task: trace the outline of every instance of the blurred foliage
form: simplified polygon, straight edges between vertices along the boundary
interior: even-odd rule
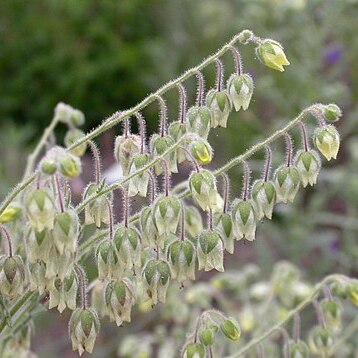
[[[282,42],[291,64],[283,74],[272,71],[263,66],[250,55],[252,49],[242,49],[244,68],[253,75],[256,87],[250,110],[233,114],[229,122],[229,129],[214,131],[214,148],[218,148],[215,154],[215,166],[236,155],[296,115],[305,107],[314,102],[335,102],[343,108],[344,117],[339,125],[343,146],[338,162],[325,167],[315,188],[299,196],[301,200],[288,207],[279,207],[272,223],[267,222],[258,226],[258,238],[252,248],[240,246],[236,257],[226,259],[229,266],[240,267],[253,260],[262,268],[262,279],[268,279],[270,268],[278,259],[285,259],[295,263],[309,275],[312,283],[328,273],[335,272],[357,275],[358,246],[354,239],[357,235],[358,197],[357,167],[358,137],[357,121],[358,113],[358,48],[357,33],[358,1],[312,0],[181,0],[132,0],[110,1],[81,0],[73,1],[39,0],[30,2],[13,0],[0,2],[0,34],[2,41],[0,57],[0,148],[2,155],[0,166],[0,194],[3,195],[20,176],[24,161],[24,154],[49,121],[56,103],[63,100],[85,112],[87,120],[85,130],[89,130],[112,112],[132,106],[147,94],[215,50],[226,40],[243,28],[253,29],[259,36],[270,37]],[[158,330],[160,338],[164,327],[148,321],[154,316],[146,314],[137,325],[126,326],[120,333],[139,334],[143,326],[152,331]],[[103,329],[103,342],[112,341],[97,356],[107,356],[117,350],[117,328],[107,327]],[[53,327],[55,322],[65,335],[64,343],[59,339],[55,348],[60,352],[68,345],[65,320],[41,323]],[[170,105],[170,119],[177,116],[177,94],[174,90],[168,97]],[[151,133],[157,125],[157,115],[149,109],[145,113]],[[237,178],[242,168],[232,170],[233,193],[241,187]],[[208,88],[214,83],[214,67],[205,72]],[[37,344],[40,356],[48,356],[48,349],[38,337]],[[228,74],[234,65],[228,54],[224,59]],[[195,82],[188,82],[189,98],[194,99]],[[151,345],[153,338],[145,336],[140,343]],[[253,161],[250,166],[257,172],[262,169]],[[301,146],[297,136],[296,147]],[[281,158],[274,158],[278,164]]]

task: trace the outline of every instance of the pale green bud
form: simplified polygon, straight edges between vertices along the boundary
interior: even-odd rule
[[[205,346],[211,346],[214,342],[214,334],[215,334],[214,330],[210,329],[211,328],[207,328],[202,330],[199,332],[199,338],[201,343]]]
[[[55,210],[53,193],[49,190],[44,188],[42,189],[30,189],[25,198],[25,204],[26,214],[29,221],[31,227],[35,230],[39,232],[44,231],[42,230],[47,229],[52,230],[54,223],[54,218],[56,210]]]
[[[56,278],[48,285],[49,295],[49,309],[56,307],[61,314],[67,306],[71,310],[76,309],[76,302],[78,287],[78,279],[74,269],[69,270],[67,274],[63,280]]]
[[[300,179],[303,186],[305,188],[308,184],[312,186],[316,183],[319,172],[321,168],[321,161],[319,156],[317,152],[313,150],[303,151],[305,150],[301,150],[297,152],[294,161],[295,165],[300,175]]]
[[[213,217],[213,223],[215,228],[220,234],[222,241],[223,241],[225,250],[231,254],[233,254],[234,250],[234,237],[233,224],[231,216],[229,213],[215,213]]]
[[[204,269],[205,271],[209,271],[213,269],[223,272],[224,271],[223,262],[224,258],[223,253],[224,250],[222,241],[218,232],[206,230],[199,235],[198,242],[197,253],[199,269],[200,270]]]
[[[324,320],[328,328],[332,329],[334,331],[339,331],[341,327],[342,321],[342,308],[340,304],[336,299],[332,298],[333,299],[326,299],[322,301],[322,311],[324,316]]]
[[[172,278],[176,279],[180,282],[187,280],[195,280],[195,274],[196,252],[193,244],[188,240],[177,240],[169,245],[168,250],[168,254],[171,271]]]
[[[166,299],[167,290],[170,284],[171,276],[170,268],[167,262],[162,260],[156,259],[150,259],[146,264],[144,268],[142,273],[143,281],[144,288],[147,295],[152,301],[153,306],[159,302],[165,303]]]
[[[42,260],[45,262],[49,261],[50,257],[49,254],[51,249],[52,243],[52,238],[49,231],[45,229],[40,232],[38,232],[30,228],[26,237],[26,251],[28,260],[33,263],[38,260]]]
[[[340,137],[338,132],[333,125],[325,125],[327,126],[320,127],[315,130],[315,143],[317,148],[320,152],[329,162],[332,158],[336,160],[340,145]]]
[[[153,209],[153,220],[156,227],[159,235],[174,233],[177,231],[180,216],[181,206],[180,200],[173,196],[162,196],[158,197],[154,204]]]
[[[309,348],[305,342],[300,340],[296,341],[290,340],[289,343],[289,350],[290,354],[289,357],[292,358],[309,358],[310,356]]]
[[[140,226],[142,234],[143,241],[148,244],[152,243],[156,243],[156,242],[159,237],[158,231],[154,223],[152,212],[152,208],[150,207],[144,207],[141,212],[140,215]]]
[[[136,299],[135,292],[135,288],[132,282],[128,278],[124,278],[120,281],[112,281],[107,283],[105,290],[105,303],[110,321],[115,321],[117,326],[121,326],[123,322],[131,322],[131,311],[132,307],[135,303]]]
[[[340,108],[335,104],[327,104],[329,105],[325,105],[321,106],[321,109],[322,113],[327,121],[330,122],[334,122],[338,121],[341,116],[342,116],[342,112]]]
[[[107,284],[107,280],[99,280],[99,279],[95,281],[95,285],[91,291],[91,301],[92,305],[96,310],[97,311],[99,316],[104,317],[108,314],[105,301],[105,288]]]
[[[60,156],[58,160],[59,160],[59,170],[61,174],[67,178],[71,179],[75,178],[80,175],[81,171],[81,163],[79,159],[79,158],[69,153]]]
[[[226,128],[228,118],[232,108],[231,102],[226,90],[218,91],[213,89],[208,92],[206,99],[206,103],[212,114],[211,120],[211,127],[214,128],[219,127],[217,126]]]
[[[54,244],[50,249],[49,256],[50,259],[46,262],[46,279],[52,279],[56,277],[60,278],[63,281],[69,270],[72,269],[74,259],[74,255],[65,251],[61,255]]]
[[[236,240],[247,239],[245,240],[251,241],[255,240],[256,224],[256,216],[253,201],[249,200],[235,199],[232,204],[231,215],[232,215],[233,227],[234,235]]]
[[[187,206],[184,211],[185,213],[185,229],[188,234],[193,238],[197,237],[203,230],[203,224],[201,215],[198,209],[194,206]]]
[[[105,279],[109,280],[114,279],[119,279],[122,275],[124,271],[124,265],[120,261],[117,255],[115,246],[113,242],[108,239],[104,239],[98,246],[96,250],[96,254],[98,273],[98,279]]]
[[[205,350],[202,344],[196,343],[188,343],[185,347],[183,353],[183,358],[204,358],[205,356]]]
[[[331,350],[334,343],[334,338],[332,333],[329,329],[319,326],[317,326],[313,328],[309,334],[308,341],[309,346],[311,351],[311,353],[325,356],[329,356],[331,354]]]
[[[46,272],[46,266],[45,262],[41,261],[37,261],[29,264],[29,273],[30,289],[33,291],[39,290],[38,291],[41,296],[45,291],[47,288],[48,281],[45,276]]]
[[[111,195],[103,195],[90,202],[85,208],[85,225],[95,224],[99,228],[103,224],[108,225],[110,220],[109,215],[108,205],[108,201],[111,201]],[[108,186],[94,183],[90,183],[85,190],[83,196],[83,201],[99,192],[108,188]]]
[[[230,319],[226,319],[220,326],[220,328],[223,334],[228,338],[233,341],[238,341],[241,335],[240,327],[239,326],[233,319],[229,318]]]
[[[64,103],[60,102],[55,108],[55,116],[57,116],[62,122],[74,125],[75,126],[80,126],[84,124],[85,120],[84,114],[80,111]]]
[[[12,203],[14,204],[10,204],[3,212],[0,216],[0,223],[14,222],[17,219],[21,216],[22,209],[21,208],[18,204]]]
[[[116,252],[118,259],[123,266],[124,270],[129,270],[141,267],[140,266],[141,250],[140,240],[141,241],[140,235],[137,229],[133,227],[126,227],[120,226],[116,229],[113,239]]]
[[[6,256],[0,256],[0,294],[4,297],[8,299],[14,299],[18,297],[22,294],[24,286],[25,276],[25,267],[23,261],[19,255],[15,255],[10,257]]]
[[[247,110],[249,106],[253,92],[254,86],[252,78],[249,74],[241,74],[243,75],[232,74],[229,79],[227,83],[227,89],[229,97],[236,111],[239,111],[242,107],[243,110]]]
[[[114,155],[122,170],[123,176],[127,176],[129,172],[129,166],[132,160],[135,155],[140,154],[141,146],[141,140],[140,136],[131,134],[126,137],[124,135],[116,137],[115,144]]]
[[[79,233],[79,219],[76,211],[72,209],[67,210],[56,214],[54,221],[54,227],[52,233],[53,242],[60,254],[62,255],[64,251],[71,253],[75,253],[77,249],[77,245]]]
[[[177,142],[186,134],[187,130],[187,125],[184,121],[184,123],[178,122],[180,121],[175,121],[170,124],[168,130],[169,135],[173,138],[175,142]],[[176,149],[176,153],[177,163],[179,164],[183,162],[187,159],[187,155],[185,151],[181,148],[177,148],[179,149]]]
[[[209,143],[205,140],[201,139],[193,140],[190,144],[190,150],[192,155],[200,165],[204,165],[209,164],[212,160],[213,151],[212,148]]]
[[[277,202],[281,202],[285,203],[289,202],[293,202],[298,191],[300,184],[300,176],[299,172],[296,167],[283,165],[277,169],[274,175],[274,182],[276,190],[277,198]]]
[[[346,292],[348,296],[355,305],[358,306],[358,280],[351,280],[351,282],[349,284],[346,289]]]
[[[46,175],[51,175],[55,174],[58,168],[56,159],[51,157],[47,157],[47,156],[43,158],[40,163],[41,172]]]
[[[69,323],[69,332],[72,343],[73,350],[78,350],[80,356],[86,351],[92,353],[96,338],[99,332],[100,324],[96,311],[92,307],[87,309],[76,309],[72,314]]]
[[[161,155],[174,145],[175,143],[174,139],[169,135],[163,136],[157,135],[159,134],[155,134],[151,137],[150,144],[151,152],[154,158]],[[172,173],[178,173],[177,163],[176,152],[177,151],[173,150],[164,158],[167,161],[169,169]],[[164,172],[163,163],[157,163],[154,167],[155,174],[158,176]]]
[[[238,39],[242,44],[247,44],[253,39],[254,35],[252,31],[247,29],[240,32]]]
[[[216,182],[215,176],[208,170],[203,169],[198,172],[194,172],[190,175],[189,180],[189,186],[191,193],[192,197],[201,208],[206,211],[210,211],[210,208],[213,212],[222,211],[223,207],[223,200],[217,191]]]
[[[262,41],[256,49],[256,53],[261,62],[268,67],[282,72],[284,71],[284,67],[290,64],[286,57],[281,44],[271,39],[267,39]]]
[[[188,109],[187,116],[187,132],[196,134],[201,137],[205,139],[207,138],[210,131],[212,118],[212,114],[209,108],[205,106],[194,106]]]
[[[85,137],[85,133],[81,130],[74,128],[75,129],[70,129],[66,134],[64,139],[64,143],[66,147],[67,148],[71,146],[78,141],[84,137]],[[78,157],[82,157],[85,153],[87,149],[87,143],[85,142],[81,144],[80,144],[70,151],[70,153]]]
[[[137,175],[129,181],[128,191],[128,195],[131,196],[139,195],[143,197],[147,196],[149,180],[149,176],[148,172],[144,172]],[[150,161],[150,156],[147,152],[143,154],[138,154],[134,156],[130,164],[129,169],[129,175],[133,174],[133,173],[147,165]]]
[[[273,181],[265,181],[260,179],[255,181],[252,188],[252,198],[254,202],[255,207],[255,211],[257,215],[257,219],[260,220],[265,216],[269,219],[271,219],[273,210],[276,200],[276,190]]]

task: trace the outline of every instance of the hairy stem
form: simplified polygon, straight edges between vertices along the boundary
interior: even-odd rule
[[[12,257],[13,255],[13,249],[11,237],[9,232],[4,225],[0,224],[0,228],[2,231],[3,232],[8,244],[8,253],[9,257]]]
[[[77,273],[80,280],[81,286],[81,304],[83,309],[87,309],[87,279],[86,274],[82,267],[80,265],[76,264],[75,265],[75,269]]]
[[[95,178],[96,184],[99,184],[101,176],[101,164],[99,151],[97,145],[91,140],[87,143],[89,143],[93,158],[94,162],[95,172]]]

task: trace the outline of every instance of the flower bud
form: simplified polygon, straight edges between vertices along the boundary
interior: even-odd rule
[[[140,243],[140,237],[139,233],[136,228],[132,227],[127,227],[119,226],[116,230],[113,238],[114,244],[114,248],[116,252],[118,259],[123,267],[124,270],[129,270],[140,267],[141,248]]]
[[[184,121],[184,123],[177,121],[170,123],[168,130],[169,135],[173,138],[175,142],[177,142],[186,134],[187,130],[187,125]],[[179,164],[183,162],[187,159],[187,155],[185,151],[181,148],[177,148],[179,149],[176,149],[176,153],[177,163]]]
[[[42,260],[45,262],[49,261],[50,257],[50,252],[52,244],[52,238],[49,231],[45,229],[40,232],[38,232],[30,228],[26,236],[26,248],[27,258],[30,262],[34,263],[38,260]]]
[[[198,209],[194,206],[187,206],[184,211],[185,213],[185,229],[188,234],[193,238],[195,238],[202,232],[203,228],[203,224],[201,215]]]
[[[98,313],[98,315],[102,318],[106,316],[108,314],[106,305],[105,300],[105,288],[107,284],[107,280],[101,280],[97,279],[99,280],[95,280],[95,284],[92,290],[91,291],[91,301],[92,305]]]
[[[54,279],[56,276],[62,280],[65,278],[69,271],[72,267],[74,260],[74,255],[65,251],[61,255],[54,244],[52,246],[49,253],[50,260],[46,261],[46,279]]]
[[[96,250],[96,254],[98,273],[98,279],[105,279],[109,280],[114,279],[118,279],[123,275],[124,268],[117,255],[114,243],[108,239],[104,239],[98,246]]]
[[[66,134],[64,140],[65,147],[68,148],[78,141],[84,137],[85,137],[85,133],[81,130],[74,128],[75,129],[70,129]],[[70,151],[70,153],[78,157],[82,157],[85,153],[87,149],[87,143],[85,142],[81,144],[80,144]]]
[[[217,191],[216,182],[215,176],[208,170],[203,169],[198,172],[194,172],[190,175],[189,180],[189,187],[193,198],[196,202],[203,210],[208,211],[212,210],[213,212],[222,211],[223,205],[223,200]]]
[[[206,99],[206,103],[212,114],[211,120],[211,127],[214,128],[219,127],[217,126],[226,128],[228,118],[232,108],[231,102],[226,90],[218,91],[213,89],[208,92]]]
[[[310,354],[309,349],[306,343],[305,342],[300,340],[296,341],[290,340],[288,344],[289,348],[290,355],[288,356],[291,358],[309,358]]]
[[[53,242],[60,254],[62,255],[64,251],[71,253],[75,253],[77,249],[77,245],[79,233],[79,219],[76,211],[72,209],[67,210],[56,214],[54,221],[54,227],[52,233]]]
[[[234,234],[236,240],[247,239],[245,240],[251,241],[255,240],[256,224],[256,216],[253,201],[249,200],[235,199],[232,204],[231,212],[233,224],[234,224],[233,228]]]
[[[13,299],[18,297],[22,293],[24,285],[25,275],[25,269],[23,261],[19,255],[15,255],[10,257],[4,256],[0,256],[0,294],[4,297],[8,299]]]
[[[84,124],[85,120],[84,114],[80,111],[64,103],[60,102],[55,108],[55,116],[59,116],[58,117],[62,122],[74,125],[75,126],[80,126]]]
[[[238,40],[243,44],[247,44],[253,39],[254,35],[252,31],[247,29],[242,31],[241,31],[239,35]]]
[[[173,196],[162,196],[158,197],[154,204],[153,209],[153,220],[156,227],[159,235],[174,233],[177,231],[181,209],[181,205],[180,200]]]
[[[69,323],[69,332],[72,343],[73,350],[78,350],[80,356],[86,351],[92,353],[96,338],[99,332],[100,324],[96,311],[92,308],[87,309],[76,309],[72,314]]]
[[[128,192],[128,196],[134,196],[138,194],[143,197],[147,196],[149,180],[149,176],[148,172],[144,172],[137,175],[129,181]],[[139,154],[134,156],[130,164],[129,169],[129,175],[146,166],[150,161],[150,155],[147,153],[143,154]]]
[[[194,106],[188,109],[187,116],[187,132],[191,133],[195,133],[199,136],[205,139],[207,138],[211,127],[212,115],[210,109],[206,106]]]
[[[233,254],[234,250],[234,239],[233,224],[231,216],[229,213],[214,213],[213,219],[213,223],[215,228],[219,233],[224,244],[224,246],[225,250],[231,254]]]
[[[230,319],[226,319],[220,326],[220,328],[223,334],[228,338],[233,341],[237,341],[240,338],[241,334],[240,329],[238,325],[233,319],[229,318]]]
[[[332,158],[336,160],[340,145],[340,140],[339,133],[333,125],[325,125],[327,126],[320,127],[315,130],[315,143],[317,148],[320,152],[329,162]]]
[[[198,343],[188,343],[185,347],[183,353],[183,358],[204,358],[205,356],[205,351],[204,346]]]
[[[45,262],[41,261],[37,261],[29,264],[29,272],[30,290],[34,291],[38,290],[39,294],[42,295],[45,291],[47,288],[48,281],[45,276],[46,272],[46,266]]]
[[[134,156],[140,153],[141,143],[140,136],[136,135],[130,135],[126,136],[122,135],[116,137],[115,144],[114,155],[122,170],[123,176],[128,176],[129,166]]]
[[[352,280],[349,284],[346,290],[348,296],[355,305],[358,306],[358,280]]]
[[[198,241],[197,254],[199,267],[197,268],[200,270],[204,269],[205,271],[209,271],[215,269],[222,272],[224,271],[223,262],[224,257],[223,256],[223,244],[220,237],[219,232],[206,230],[199,235]]]
[[[176,279],[180,282],[187,280],[195,280],[195,274],[196,252],[193,244],[188,240],[177,240],[169,245],[168,250],[168,254],[171,271],[172,278]]]
[[[197,161],[200,165],[205,165],[211,162],[212,158],[212,149],[210,145],[207,141],[202,139],[197,139],[199,140],[195,140],[190,143],[190,150],[192,155]]]
[[[85,210],[85,225],[89,225],[94,223],[98,229],[103,224],[108,225],[110,220],[109,215],[108,205],[108,201],[111,201],[111,195],[102,195],[86,205]],[[102,191],[107,189],[107,185],[98,184],[90,183],[85,190],[83,196],[83,201],[94,195]]]
[[[232,74],[229,79],[227,83],[227,89],[229,97],[236,111],[239,111],[241,107],[245,111],[249,106],[253,92],[254,86],[252,78],[249,74],[241,74],[243,75]]]
[[[256,50],[256,53],[261,62],[265,64],[267,67],[283,72],[285,67],[282,67],[290,64],[286,57],[281,44],[275,41],[270,39],[266,39],[260,43]]]
[[[322,109],[322,113],[327,121],[330,122],[334,122],[338,121],[341,116],[342,116],[342,112],[340,108],[335,104],[327,104],[329,105],[322,106],[321,111]]]
[[[319,156],[317,152],[313,150],[303,151],[305,150],[301,150],[297,152],[294,162],[296,167],[299,172],[301,183],[305,188],[308,184],[312,186],[316,183],[319,172],[321,168],[321,161]]]
[[[31,227],[35,230],[39,232],[43,231],[46,228],[50,230],[53,228],[54,222],[55,211],[54,200],[53,195],[50,190],[44,188],[42,189],[31,189],[27,194],[25,200],[25,204],[26,214],[29,221]]]
[[[133,284],[128,278],[124,278],[120,281],[112,281],[107,283],[105,290],[105,303],[109,317],[111,322],[115,321],[117,326],[121,326],[123,322],[131,322],[131,311],[132,307],[135,303],[136,299],[135,294],[135,289]]]
[[[22,212],[21,208],[18,204],[12,203],[14,204],[10,204],[3,212],[0,216],[0,223],[2,223],[13,222],[21,216],[21,212]]]
[[[49,309],[56,307],[61,314],[67,306],[71,310],[76,309],[76,302],[78,287],[78,279],[75,270],[71,269],[63,280],[56,278],[50,283],[48,288],[50,297],[49,300]]]
[[[333,331],[337,331],[340,329],[342,321],[342,308],[340,304],[337,300],[332,298],[333,299],[326,299],[322,301],[322,311],[324,316],[324,320],[328,328],[332,329]]]
[[[72,179],[78,177],[81,172],[81,163],[79,159],[75,156],[69,153],[62,155],[59,158],[59,170],[61,174],[67,178]]]
[[[276,190],[277,198],[277,202],[281,202],[285,203],[289,202],[293,202],[298,191],[300,184],[300,176],[299,172],[296,167],[283,165],[276,170],[274,177],[274,181]]]
[[[141,212],[140,215],[140,226],[142,234],[142,238],[143,240],[146,244],[155,243],[156,241],[159,237],[158,231],[154,223],[152,212],[152,208],[150,207],[144,207]]]
[[[325,356],[329,356],[331,352],[331,349],[334,343],[334,338],[331,331],[329,329],[319,326],[317,326],[313,328],[309,334],[308,342],[311,352],[311,353]]]
[[[252,197],[254,202],[256,214],[257,214],[257,219],[260,220],[265,216],[269,219],[271,219],[274,206],[276,199],[276,190],[273,181],[265,181],[261,179],[254,182],[252,189]]]
[[[201,330],[199,333],[199,338],[201,343],[205,346],[210,346],[213,344],[214,340],[214,336],[215,332],[211,329],[209,328],[208,328]]]
[[[150,144],[151,152],[154,158],[161,155],[174,145],[175,143],[174,139],[168,135],[164,136],[160,136],[155,133],[151,138]],[[173,173],[178,173],[177,163],[176,152],[177,151],[173,150],[163,159],[166,159],[168,164],[169,170]],[[154,168],[155,173],[157,176],[163,173],[164,169],[163,168],[163,163],[160,162],[155,165]]]
[[[148,261],[143,270],[143,282],[147,296],[152,300],[153,306],[159,302],[165,303],[167,290],[170,282],[171,276],[170,268],[167,262],[162,260],[156,259],[152,259]]]
[[[41,172],[46,175],[51,175],[55,174],[58,168],[56,159],[50,156],[45,156],[41,161],[39,167],[41,168]]]

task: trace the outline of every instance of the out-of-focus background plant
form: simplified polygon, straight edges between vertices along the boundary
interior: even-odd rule
[[[338,160],[332,165],[324,165],[317,186],[301,193],[293,205],[278,207],[272,221],[259,224],[256,243],[247,247],[240,243],[233,257],[226,257],[226,266],[232,275],[202,275],[203,283],[180,290],[174,286],[170,303],[151,312],[144,306],[135,311],[134,323],[121,329],[105,324],[93,355],[100,357],[114,356],[127,357],[170,357],[169,353],[182,344],[186,332],[193,329],[192,317],[204,309],[215,306],[233,315],[249,333],[251,325],[263,323],[254,306],[249,307],[250,297],[242,297],[256,288],[250,285],[256,281],[268,282],[275,263],[285,259],[298,267],[305,282],[313,284],[332,272],[358,276],[358,246],[357,238],[358,196],[358,44],[356,37],[358,30],[358,1],[292,0],[219,0],[178,1],[174,0],[70,1],[41,0],[28,2],[14,0],[0,2],[0,35],[1,39],[0,64],[0,193],[2,198],[21,176],[26,158],[38,137],[50,120],[55,103],[63,101],[83,110],[86,116],[86,132],[115,110],[129,108],[147,94],[213,51],[242,28],[253,28],[257,34],[276,39],[283,43],[291,64],[283,74],[269,71],[252,58],[252,51],[241,50],[246,70],[252,74],[256,85],[253,100],[248,111],[235,114],[229,124],[229,130],[216,132],[211,140],[217,149],[212,167],[216,167],[248,148],[267,133],[271,133],[310,104],[316,102],[336,102],[343,110],[344,117],[339,124],[342,147]],[[40,356],[73,356],[68,347],[67,317],[61,320],[56,312],[51,319],[38,315],[38,329],[34,339],[34,349]],[[112,144],[117,128],[102,136],[100,144],[105,170],[113,165]],[[349,342],[340,347],[339,357],[353,357],[357,349],[358,334],[351,333]],[[145,113],[150,134],[157,128],[157,113],[149,108]],[[315,318],[309,315],[302,320],[302,336],[306,334]],[[344,311],[344,319],[348,322],[354,318],[354,311]],[[232,179],[232,191],[237,194],[241,183]],[[261,171],[262,161],[250,163],[253,170]],[[248,267],[253,269],[252,277],[239,283],[241,275],[250,274]],[[269,310],[265,315],[268,321],[273,320],[277,311]],[[229,289],[228,297],[221,297],[228,292],[214,289],[220,284]],[[212,71],[207,73],[208,86],[214,83]],[[269,352],[278,348],[267,343],[265,350]],[[233,169],[232,177],[240,178],[239,169]],[[169,98],[170,108],[176,108],[176,100]]]

